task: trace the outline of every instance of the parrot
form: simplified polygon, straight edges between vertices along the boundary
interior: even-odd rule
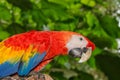
[[[76,32],[68,31],[42,31],[33,30],[26,32],[17,34],[10,37],[0,42],[0,78],[1,78],[15,74],[17,74],[20,76],[27,76],[31,71],[35,71],[37,72],[43,69],[45,66],[46,65],[54,59],[54,57],[61,55],[69,55],[73,57],[74,58],[80,58],[79,63],[81,63],[87,61],[90,57],[92,53],[92,52],[95,48],[95,44],[92,42],[86,37]]]

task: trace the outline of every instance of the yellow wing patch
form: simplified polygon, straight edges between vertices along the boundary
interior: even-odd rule
[[[24,62],[25,62],[29,61],[30,57],[34,56],[36,54],[34,53],[38,51],[37,50],[35,47],[34,49],[32,45],[31,45],[26,49],[20,49],[20,47],[16,47],[12,46],[9,47],[5,46],[3,42],[1,42],[0,45],[0,64],[1,64],[7,61],[11,63],[15,63],[19,61],[20,61],[20,59]]]
[[[8,47],[3,44],[5,43],[1,43],[0,46],[0,64],[1,64],[7,61],[11,63],[13,63],[18,62],[21,58],[23,54],[25,51],[24,50],[20,50],[19,48],[12,47],[14,46]],[[1,45],[2,45],[2,46],[1,47]]]
[[[26,50],[22,58],[22,61],[27,62],[25,61],[29,61],[30,57],[34,56],[35,54],[33,53],[37,52],[37,49],[33,48],[33,46],[31,44]]]

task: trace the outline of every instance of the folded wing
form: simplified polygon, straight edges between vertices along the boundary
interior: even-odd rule
[[[22,76],[26,75],[35,67],[40,63],[45,56],[46,55],[46,51],[45,51],[41,53],[39,52],[37,48],[35,48],[32,44],[27,47],[29,48],[24,49],[19,48],[21,47],[8,46],[10,47],[6,46],[5,46],[4,42],[1,42],[0,45],[0,77],[4,77],[12,74],[17,73]]]

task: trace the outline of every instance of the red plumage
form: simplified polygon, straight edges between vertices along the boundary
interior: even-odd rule
[[[0,71],[0,77],[2,77],[13,74],[14,73],[18,73],[20,75],[27,75],[33,68],[35,71],[39,71],[40,70],[56,56],[61,55],[67,55],[68,53],[68,47],[70,47],[74,48],[73,46],[79,47],[87,45],[86,47],[92,47],[90,48],[94,49],[95,45],[89,40],[81,35],[77,33],[68,31],[30,31],[28,32],[19,34],[12,36],[9,38],[5,40],[0,43]],[[81,42],[79,38],[82,37],[84,38],[84,42]],[[4,67],[7,67],[5,66],[10,67],[6,70],[3,70]],[[68,41],[71,45],[67,46],[68,45]],[[75,42],[76,39],[78,41],[78,44],[77,44],[76,40]],[[72,44],[71,42],[70,39],[71,40],[73,40]],[[72,35],[77,35],[76,37],[74,36]],[[74,37],[75,37],[75,40],[73,38]],[[76,43],[74,44],[73,42],[74,42]],[[15,70],[14,68],[15,66]],[[2,73],[3,72],[5,73]]]
[[[37,66],[35,70],[39,70],[39,69],[50,61],[52,61],[48,59],[51,59],[56,56],[58,55],[62,55],[67,54],[67,48],[65,46],[71,36],[72,36],[73,32],[62,31],[58,32],[60,31],[32,31],[28,32],[20,34],[15,35],[11,37],[4,41],[5,46],[9,47],[13,46],[12,47],[16,49],[25,50],[31,45],[35,46],[34,47],[34,48],[38,48],[38,51],[41,53],[47,50],[47,54],[44,59],[40,64],[41,65]],[[78,33],[73,33],[76,34]],[[49,61],[46,61],[47,60]]]

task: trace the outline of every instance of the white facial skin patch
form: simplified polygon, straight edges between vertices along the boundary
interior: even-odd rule
[[[85,40],[83,36],[75,35],[73,35],[69,42],[68,42],[66,46],[68,49],[68,51],[74,48],[81,48],[86,47],[86,46],[88,43],[86,39]],[[82,40],[81,41],[81,39],[82,39]]]
[[[83,36],[77,35],[73,35],[71,39],[70,38],[70,42],[69,40],[66,46],[68,50],[68,52],[73,49],[75,48],[79,48],[83,49],[85,47],[89,49],[84,53],[85,52],[83,52],[79,61],[79,63],[81,63],[87,61],[90,57],[92,52],[92,48],[90,47],[86,47],[88,43],[88,42]]]

